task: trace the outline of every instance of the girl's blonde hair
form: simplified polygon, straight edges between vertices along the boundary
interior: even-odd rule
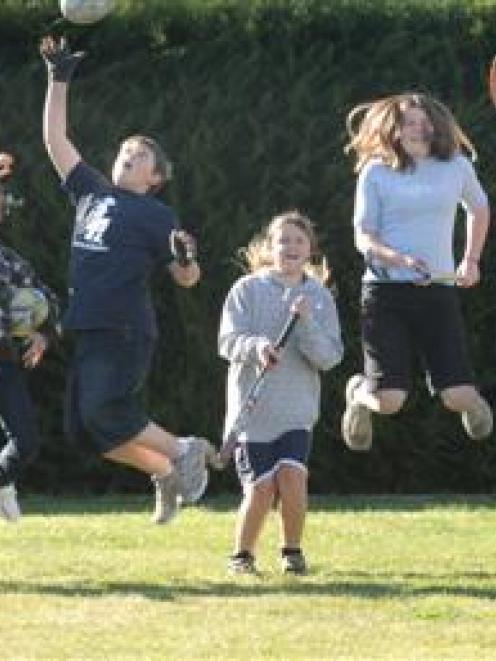
[[[355,152],[357,161],[354,171],[359,172],[368,161],[378,158],[386,165],[396,170],[404,170],[414,166],[414,161],[404,150],[399,139],[399,132],[402,125],[405,109],[418,108],[424,111],[433,128],[430,149],[430,155],[440,160],[448,160],[458,151],[465,150],[475,162],[477,155],[475,148],[459,125],[450,111],[445,105],[428,95],[419,93],[403,93],[356,106],[348,115],[346,124],[349,137],[349,141],[345,147],[345,153]]]
[[[297,210],[291,210],[273,217],[269,224],[259,234],[255,235],[246,248],[240,248],[239,254],[247,272],[253,273],[273,266],[272,253],[272,242],[275,232],[285,225],[292,224],[303,232],[310,241],[310,261],[304,266],[305,273],[316,278],[324,284],[329,280],[330,272],[326,259],[322,256],[320,264],[314,263],[321,255],[314,226],[311,220]]]

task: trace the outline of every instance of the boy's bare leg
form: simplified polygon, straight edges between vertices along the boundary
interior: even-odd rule
[[[152,521],[158,524],[167,523],[173,518],[177,510],[179,496],[181,485],[179,477],[168,458],[163,454],[136,442],[132,441],[122,444],[103,455],[106,459],[131,466],[150,475],[155,487],[155,506]]]
[[[166,456],[173,460],[177,459],[184,451],[183,445],[179,442],[177,437],[151,421],[141,432],[132,439],[133,442],[147,448]]]
[[[193,437],[179,438],[151,421],[143,430],[130,441],[135,444],[162,455],[172,461],[180,479],[180,491],[182,503],[192,503],[197,501],[204,493],[208,483],[208,476],[207,465],[209,456],[215,452],[211,445],[204,439]]]
[[[103,456],[107,459],[133,467],[149,475],[165,476],[172,472],[172,465],[168,458],[162,453],[138,443],[134,439],[126,442],[107,452]]]

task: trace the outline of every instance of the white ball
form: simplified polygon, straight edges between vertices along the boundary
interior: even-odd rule
[[[60,0],[60,10],[63,16],[70,22],[83,25],[95,23],[105,17],[112,9],[114,4],[114,0]]]

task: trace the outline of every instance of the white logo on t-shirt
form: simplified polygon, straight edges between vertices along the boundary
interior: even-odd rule
[[[81,204],[77,212],[73,245],[91,250],[104,251],[110,250],[104,242],[104,235],[110,224],[112,219],[107,215],[109,208],[115,206],[116,202],[112,196],[108,196],[94,204],[90,198],[85,204]]]

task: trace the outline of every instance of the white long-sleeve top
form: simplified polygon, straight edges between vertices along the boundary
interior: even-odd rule
[[[218,342],[219,354],[229,361],[227,384],[227,407],[224,432],[227,436],[260,369],[257,348],[268,341],[274,344],[290,314],[291,303],[302,293],[309,301],[310,316],[299,319],[277,365],[267,373],[256,406],[245,422],[238,438],[243,441],[268,442],[293,429],[312,429],[318,418],[320,406],[320,370],[328,370],[341,361],[343,352],[338,315],[332,294],[314,278],[307,277],[295,287],[287,287],[270,272],[262,271],[240,278],[231,288],[223,305]]]

